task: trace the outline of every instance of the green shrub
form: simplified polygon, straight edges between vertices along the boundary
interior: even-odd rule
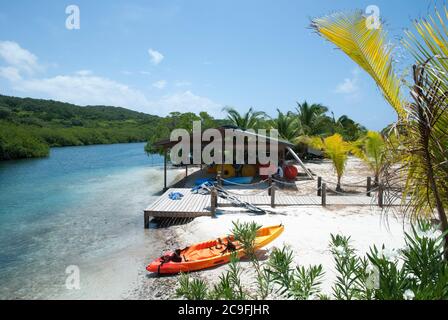
[[[25,130],[16,126],[2,123],[0,123],[0,160],[7,160],[23,158],[42,157],[48,156],[49,152],[49,148],[47,144],[34,136]]]
[[[305,267],[293,265],[294,253],[287,247],[273,249],[267,263],[261,265],[255,254],[251,254],[254,236],[259,226],[255,223],[234,223],[233,231],[238,235],[238,239],[246,249],[256,272],[256,291],[252,292],[244,287],[241,280],[242,271],[236,258],[232,258],[228,271],[221,275],[218,282],[211,289],[204,280],[190,280],[188,275],[182,275],[176,295],[189,299],[194,294],[194,299],[254,299],[273,298],[304,299],[369,300],[416,300],[448,299],[448,264],[443,256],[444,234],[427,221],[418,221],[405,236],[405,247],[400,250],[389,250],[383,246],[380,249],[373,245],[365,257],[359,256],[351,244],[350,238],[342,235],[331,235],[330,248],[335,263],[336,279],[332,287],[332,295],[323,294],[320,287],[324,273],[321,265]]]

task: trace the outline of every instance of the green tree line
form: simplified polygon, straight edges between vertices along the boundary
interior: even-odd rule
[[[0,95],[0,160],[40,157],[48,156],[50,147],[54,147],[137,142],[148,142],[145,149],[148,153],[158,151],[151,148],[155,141],[169,137],[172,130],[178,128],[192,130],[193,121],[200,121],[203,129],[228,125],[232,125],[244,129],[254,128],[277,129],[281,137],[291,141],[298,136],[305,135],[328,136],[335,133],[341,133],[346,140],[355,140],[364,134],[366,129],[345,115],[336,120],[328,108],[319,104],[298,103],[296,108],[286,113],[279,112],[275,117],[269,117],[266,113],[250,109],[245,113],[241,113],[230,107],[223,108],[228,115],[226,119],[215,119],[206,112],[192,113],[171,112],[168,116],[163,117],[142,113],[119,107],[101,106],[81,106],[50,100],[12,97]]]

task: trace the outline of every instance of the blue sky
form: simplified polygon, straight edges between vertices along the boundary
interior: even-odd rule
[[[285,1],[236,0],[216,1],[203,0],[165,1],[89,1],[20,0],[0,2],[0,93],[24,97],[48,98],[85,105],[101,104],[121,106],[152,114],[165,115],[172,111],[207,111],[216,116],[222,116],[221,107],[229,105],[243,111],[250,107],[275,115],[277,108],[286,111],[294,108],[297,100],[326,104],[338,116],[346,114],[372,129],[381,129],[394,120],[395,116],[371,80],[340,52],[309,29],[310,18],[341,10],[363,9],[372,4],[379,7],[381,18],[385,20],[391,41],[397,42],[404,29],[411,28],[412,19],[426,15],[433,1],[417,0],[377,0],[363,1],[343,0]],[[80,10],[80,30],[66,29],[67,5],[77,5]]]

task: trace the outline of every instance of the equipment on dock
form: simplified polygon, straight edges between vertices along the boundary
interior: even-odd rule
[[[182,193],[178,192],[172,192],[167,196],[172,200],[181,200],[184,195]]]
[[[283,170],[283,173],[284,177],[288,180],[295,180],[298,174],[298,170],[296,166],[292,165],[286,165]]]
[[[214,164],[210,164],[212,165],[208,165],[207,168],[207,173],[216,174],[217,172],[217,166]]]
[[[243,177],[254,177],[257,173],[257,169],[255,165],[245,164],[242,168],[242,169],[241,173]]]
[[[222,177],[227,179],[235,176],[236,172],[235,168],[230,164],[224,164],[223,167]]]
[[[231,177],[222,180],[223,185],[227,185],[229,186],[234,185],[238,185],[249,184],[253,181],[253,177]],[[198,186],[208,182],[213,183],[217,180],[213,178],[201,178],[194,181],[195,185]]]
[[[254,177],[230,177],[232,178],[227,178],[222,180],[223,185],[234,185],[249,184],[252,182],[253,178]]]
[[[231,255],[234,251],[239,258],[245,255],[244,249],[240,243],[236,241],[233,235],[229,235],[217,239],[195,244],[183,249],[178,249],[173,252],[168,252],[148,265],[146,268],[149,272],[153,272],[161,274],[174,274],[182,272],[188,272],[201,270],[230,262]],[[257,250],[275,240],[284,230],[284,225],[278,225],[260,228],[257,232],[257,236],[255,240],[255,249]]]

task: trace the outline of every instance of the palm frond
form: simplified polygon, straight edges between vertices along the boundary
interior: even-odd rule
[[[337,13],[312,20],[311,27],[321,36],[334,44],[371,76],[377,84],[386,99],[395,110],[399,117],[404,115],[403,105],[404,105],[400,90],[400,79],[394,74],[391,52],[391,48],[387,43],[385,32],[381,25],[378,29],[368,28],[366,20],[361,11],[356,11],[351,13]]]

